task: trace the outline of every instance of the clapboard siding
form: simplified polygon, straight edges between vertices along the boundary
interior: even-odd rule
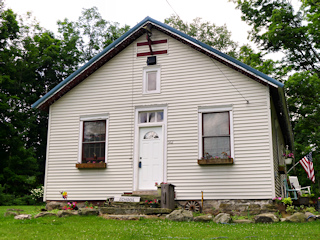
[[[142,81],[143,69],[146,65],[146,57],[136,57],[137,50],[136,43],[145,41],[145,35],[137,40],[61,98],[50,107],[50,129],[49,129],[46,178],[46,200],[61,200],[60,191],[67,191],[69,200],[104,200],[111,196],[133,190],[133,166],[135,133],[134,128],[134,114],[136,106],[149,106],[163,104],[167,106],[167,120],[166,131],[167,139],[174,142],[166,146],[167,170],[167,181],[175,185],[178,199],[200,199],[202,190],[206,199],[268,199],[272,197],[273,187],[271,179],[271,163],[274,159],[270,151],[270,144],[268,110],[269,92],[267,87],[169,37],[154,30],[152,40],[168,39],[168,54],[157,55],[157,63],[161,68],[161,93],[151,94],[142,94]],[[234,165],[200,166],[196,163],[199,155],[198,143],[199,139],[198,107],[206,106],[224,106],[232,105],[233,112],[234,146]],[[78,159],[80,116],[96,115],[99,114],[108,114],[107,169],[80,170],[75,167]]]

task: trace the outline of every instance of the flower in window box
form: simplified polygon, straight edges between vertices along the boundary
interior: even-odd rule
[[[222,154],[222,158],[228,158],[228,154],[229,153],[225,152],[220,153]]]

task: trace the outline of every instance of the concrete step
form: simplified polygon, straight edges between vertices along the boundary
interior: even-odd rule
[[[133,190],[132,195],[158,195],[158,191],[156,190],[146,190],[142,191],[144,190],[140,190],[138,191],[134,191]]]
[[[174,210],[162,208],[152,208],[149,206],[150,207],[140,208],[126,208],[108,207],[101,207],[100,209],[100,213],[103,214],[126,215],[137,214],[153,215],[162,214],[168,214],[172,212]]]

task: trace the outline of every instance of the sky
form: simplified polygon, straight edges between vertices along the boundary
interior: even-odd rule
[[[200,17],[204,20],[215,24],[219,26],[226,24],[228,29],[232,34],[232,39],[241,45],[249,42],[247,38],[250,28],[245,22],[241,21],[241,11],[235,9],[235,4],[226,0],[198,0],[194,1],[188,0],[56,0],[52,1],[44,0],[5,0],[5,4],[7,8],[11,8],[17,14],[22,15],[28,12],[32,12],[32,15],[40,22],[40,26],[57,33],[57,28],[56,21],[67,18],[72,21],[76,21],[81,14],[82,8],[89,8],[96,6],[104,19],[113,22],[118,22],[122,26],[126,24],[132,27],[148,16],[162,22],[176,12],[182,20],[190,22],[196,17]]]

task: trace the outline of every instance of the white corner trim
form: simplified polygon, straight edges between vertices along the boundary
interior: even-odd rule
[[[44,187],[43,201],[45,202],[47,198],[47,190],[48,170],[49,162],[48,164],[49,158],[50,146],[49,142],[50,140],[51,124],[52,108],[53,107],[49,106],[49,116],[48,121],[47,138],[46,154],[45,169]]]
[[[272,111],[270,95],[270,87],[268,87],[266,91],[267,92],[266,97],[267,102],[268,120],[269,138],[270,156],[270,165],[271,175],[270,173],[271,178],[272,198],[276,197],[275,188],[275,179],[274,162],[273,145],[273,141],[272,121],[272,116],[271,111]]]

